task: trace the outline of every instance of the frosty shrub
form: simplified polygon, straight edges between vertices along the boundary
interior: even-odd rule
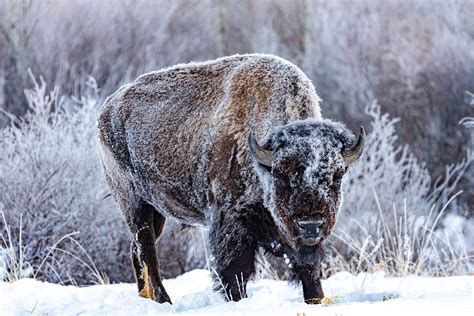
[[[412,145],[411,152],[419,159],[427,163],[431,174],[437,177],[443,174],[444,165],[460,160],[465,154],[464,148],[469,137],[469,131],[458,127],[458,121],[472,112],[464,92],[473,88],[474,82],[474,47],[472,39],[474,35],[473,20],[470,13],[474,8],[474,2],[470,1],[406,1],[400,0],[370,1],[308,1],[308,15],[316,17],[308,20],[308,44],[304,67],[316,84],[318,93],[329,105],[322,113],[348,123],[354,129],[368,120],[363,108],[375,99],[379,100],[383,111],[402,119],[397,126],[397,136],[404,142]],[[474,193],[466,191],[461,200],[471,199]],[[468,185],[463,182],[460,186],[467,189]]]
[[[96,150],[94,123],[97,104],[95,80],[88,80],[91,93],[79,99],[60,98],[58,87],[49,92],[43,79],[37,80],[32,76],[33,88],[25,91],[30,111],[22,118],[11,117],[12,124],[0,131],[0,175],[0,208],[6,217],[0,223],[1,234],[5,235],[7,224],[10,230],[10,251],[13,246],[20,248],[17,242],[21,233],[23,248],[14,250],[23,254],[24,261],[35,270],[46,257],[51,247],[66,234],[77,232],[76,238],[101,269],[110,274],[112,279],[121,279],[126,273],[124,262],[129,246],[125,241],[124,224],[119,214],[104,198],[107,189],[101,175]],[[91,276],[78,259],[86,255],[75,244],[64,240],[57,248],[66,249],[70,254],[56,250],[37,273],[38,278],[59,282],[73,279],[81,283],[92,280]],[[8,246],[2,243],[1,248]]]
[[[0,224],[0,247],[2,271],[16,272],[10,275],[11,279],[33,276],[50,281],[87,283],[99,280],[104,272],[111,281],[132,281],[132,276],[128,253],[130,240],[124,221],[112,198],[106,198],[108,189],[103,177],[96,146],[96,132],[95,128],[96,114],[99,105],[96,82],[90,77],[88,81],[89,92],[79,99],[59,97],[58,87],[49,92],[43,79],[37,80],[32,76],[33,88],[25,91],[30,111],[20,119],[9,115],[13,123],[0,131],[0,210],[4,214]],[[161,251],[166,251],[165,275],[174,276],[196,266],[196,262],[187,252],[187,245],[180,247],[168,238],[159,242],[165,245]],[[167,230],[171,238],[177,235],[178,225],[169,224]],[[182,244],[192,238],[185,234],[175,241]]]
[[[463,223],[452,226],[457,209],[456,199],[463,191],[458,192],[456,187],[472,161],[472,153],[468,151],[465,159],[458,163],[445,167],[445,177],[433,179],[424,164],[417,161],[407,146],[396,146],[395,124],[399,119],[391,119],[388,114],[382,114],[380,107],[374,102],[365,111],[371,118],[371,131],[368,135],[364,154],[345,179],[343,206],[334,233],[333,242],[336,259],[330,259],[329,267],[336,270],[348,270],[352,272],[369,271],[377,267],[382,267],[391,274],[426,273],[432,275],[446,275],[472,272],[474,248],[466,243],[466,232],[474,228],[473,222],[459,217]],[[452,213],[445,219],[447,209]]]

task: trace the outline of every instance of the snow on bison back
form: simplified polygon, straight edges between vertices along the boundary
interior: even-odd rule
[[[340,123],[322,119],[319,106],[320,101],[311,82],[298,67],[276,56],[252,54],[231,56],[200,63],[181,64],[143,75],[108,98],[100,110],[98,121],[99,148],[105,174],[113,195],[124,214],[132,236],[132,260],[140,295],[161,302],[171,302],[161,280],[154,241],[160,236],[166,218],[172,218],[182,223],[209,227],[209,237],[214,267],[217,273],[216,287],[231,301],[246,297],[246,282],[255,271],[254,262],[256,250],[261,246],[274,255],[284,258],[295,278],[302,281],[305,302],[318,303],[323,296],[320,280],[320,265],[325,241],[332,230],[341,200],[341,180],[347,169],[362,154],[365,133],[362,127],[358,139]]]

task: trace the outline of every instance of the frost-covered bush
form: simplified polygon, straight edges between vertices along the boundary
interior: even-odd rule
[[[336,270],[342,269],[355,272],[370,270],[380,264],[389,272],[393,274],[423,273],[441,275],[472,272],[474,260],[474,248],[468,242],[468,232],[474,228],[474,222],[455,214],[458,210],[456,200],[463,192],[458,190],[457,186],[473,159],[471,152],[467,151],[467,157],[459,163],[447,166],[443,178],[433,179],[425,165],[417,161],[408,146],[398,146],[395,125],[399,120],[390,118],[388,114],[382,114],[380,107],[374,102],[365,111],[371,118],[371,131],[367,137],[364,154],[345,179],[343,207],[339,215],[333,238],[333,248],[336,258],[330,258],[329,267]],[[451,214],[447,219],[445,214],[448,209]]]
[[[55,282],[73,282],[84,283],[99,279],[93,273],[104,272],[111,281],[132,281],[132,276],[128,253],[130,241],[127,228],[120,212],[111,198],[107,198],[108,188],[104,181],[97,151],[95,123],[99,102],[96,83],[93,79],[88,79],[89,93],[79,99],[59,97],[59,89],[55,88],[49,93],[43,78],[39,82],[32,76],[33,88],[25,91],[30,110],[23,118],[10,117],[13,125],[0,130],[0,210],[5,216],[0,222],[0,249],[3,271],[29,271],[29,273],[17,273],[16,277],[33,276]],[[174,276],[196,266],[190,246],[172,238],[177,235],[178,224],[168,223],[168,236],[161,242],[160,252],[167,252],[164,258],[165,275]],[[185,233],[179,238],[188,241],[193,239]],[[193,251],[200,248],[192,247]]]
[[[457,192],[457,185],[472,160],[471,154],[467,150],[467,158],[457,164],[445,167],[445,176],[437,179],[432,178],[429,171],[424,164],[418,161],[412,153],[410,147],[397,145],[397,137],[395,126],[399,119],[392,119],[387,113],[382,114],[380,106],[375,102],[365,109],[371,119],[370,132],[367,138],[364,154],[347,176],[345,189],[343,210],[339,221],[346,222],[345,218],[366,219],[370,221],[374,219],[366,216],[367,210],[377,209],[377,203],[384,207],[384,215],[392,214],[393,209],[408,209],[413,216],[427,215],[433,205],[443,206],[453,194]],[[348,228],[350,224],[346,223],[344,228]]]
[[[97,102],[95,81],[90,80],[91,93],[79,99],[60,98],[58,87],[49,92],[42,77],[39,82],[32,76],[33,88],[25,91],[30,111],[22,118],[11,117],[13,123],[0,131],[0,210],[5,214],[5,221],[0,221],[0,231],[4,237],[7,224],[11,232],[12,244],[19,248],[18,240],[21,233],[23,248],[14,250],[24,254],[24,260],[35,269],[39,266],[53,245],[67,234],[77,232],[76,238],[93,258],[96,264],[109,274],[112,279],[119,279],[126,274],[124,262],[129,246],[124,242],[125,228],[119,213],[104,198],[108,190],[101,176],[96,147],[94,124]],[[93,279],[74,254],[83,259],[85,254],[66,240],[57,247],[73,253],[69,254],[56,250],[36,275],[40,278],[58,282],[72,278],[78,282],[84,282]],[[1,247],[8,246],[0,241]]]
[[[66,94],[80,94],[83,89],[87,76],[92,75],[101,86],[101,97],[105,97],[116,90],[118,86],[134,79],[142,73],[180,62],[217,57],[214,35],[214,26],[212,0],[195,1],[179,0],[172,1],[166,0],[145,1],[125,0],[79,1],[75,0],[60,2],[52,0],[42,1],[0,1],[0,85],[0,104],[9,111],[19,115],[27,110],[27,104],[23,94],[23,89],[28,83],[27,69],[32,69],[34,73],[42,73],[48,83],[58,83]],[[0,126],[6,121],[0,114]]]
[[[344,121],[355,130],[361,123],[369,123],[363,109],[375,99],[380,102],[383,111],[401,119],[396,128],[396,133],[402,144],[410,144],[412,153],[420,160],[426,163],[432,177],[443,176],[444,166],[464,158],[470,131],[458,128],[458,121],[472,112],[464,92],[474,87],[474,26],[472,16],[474,5],[473,1],[439,1],[435,2],[394,0],[382,1],[309,1],[307,9],[309,17],[308,22],[308,44],[303,64],[305,70],[315,82],[317,90],[327,106],[322,108],[325,115]],[[469,184],[465,178],[459,185],[466,191],[459,199],[466,213],[473,215],[472,204],[474,200],[474,193],[470,188]]]

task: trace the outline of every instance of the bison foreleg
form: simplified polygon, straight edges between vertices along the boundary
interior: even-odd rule
[[[211,250],[214,257],[215,274],[215,289],[224,294],[227,300],[239,301],[241,299],[247,297],[246,288],[248,280],[255,271],[255,261],[256,243],[243,222],[230,218],[228,218],[215,225],[211,228],[210,235]]]
[[[301,267],[297,269],[298,276],[302,283],[303,289],[304,299],[307,304],[319,304],[324,297],[324,296],[321,284],[320,275],[320,268],[318,267],[304,266],[306,267]]]

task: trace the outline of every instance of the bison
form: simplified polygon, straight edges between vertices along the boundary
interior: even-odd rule
[[[208,228],[210,249],[216,274],[216,290],[220,290],[227,299],[236,301],[246,297],[246,283],[255,271],[255,254],[260,247],[275,256],[284,258],[295,279],[302,282],[305,303],[319,303],[323,296],[320,280],[325,241],[331,232],[342,200],[341,183],[346,170],[356,161],[363,151],[365,133],[362,127],[358,139],[343,125],[321,117],[318,98],[312,83],[296,65],[273,55],[249,54],[231,56],[205,62],[182,64],[145,74],[121,88],[107,99],[99,111],[98,124],[99,149],[104,172],[112,193],[124,215],[132,236],[131,257],[140,295],[159,302],[171,302],[161,280],[155,242],[162,232],[166,217],[187,225]]]

